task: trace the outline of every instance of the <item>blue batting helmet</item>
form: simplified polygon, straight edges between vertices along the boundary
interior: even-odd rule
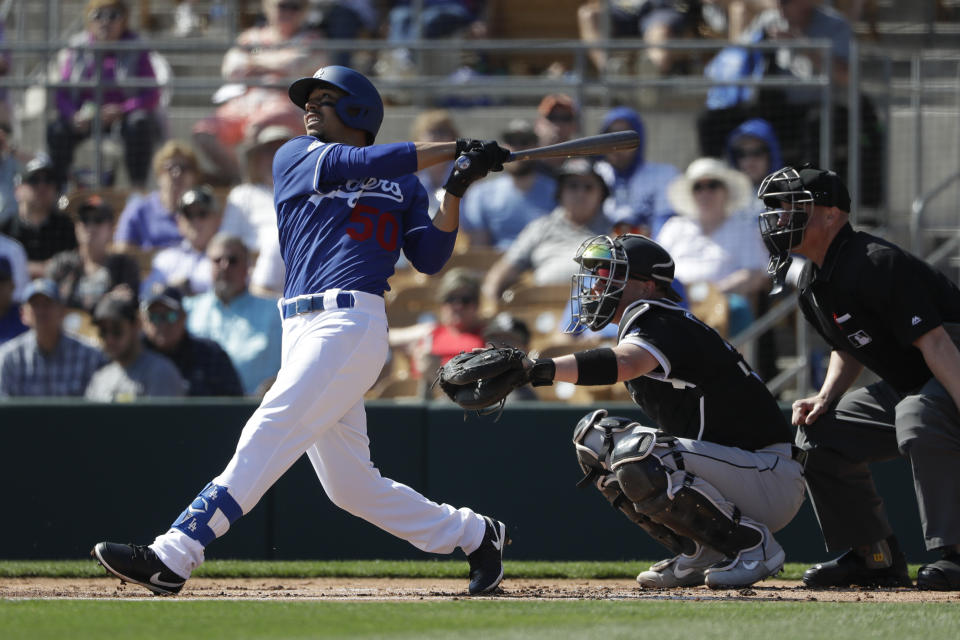
[[[348,94],[336,102],[335,110],[342,121],[348,126],[368,132],[368,143],[372,144],[382,123],[384,113],[382,100],[379,93],[372,83],[362,74],[352,69],[342,66],[332,65],[318,69],[312,77],[298,79],[290,85],[288,92],[290,98],[299,108],[304,108],[310,93],[318,86],[329,84]]]

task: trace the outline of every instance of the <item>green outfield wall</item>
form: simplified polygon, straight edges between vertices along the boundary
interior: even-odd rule
[[[195,400],[164,403],[104,405],[46,400],[42,402],[6,401],[0,403],[0,473],[3,495],[0,559],[51,559],[83,557],[97,540],[148,542],[165,530],[204,485],[223,469],[233,452],[239,432],[256,405],[247,401]],[[409,404],[380,401],[367,404],[372,457],[384,476],[412,486],[432,499],[458,506],[468,506],[508,522],[513,539],[508,558],[530,560],[603,560],[660,558],[666,552],[608,504],[595,489],[574,487],[581,474],[570,442],[574,424],[592,407],[533,403],[511,406],[497,419],[469,415],[447,403]],[[253,510],[208,548],[207,558],[308,559],[421,559],[429,556],[333,506],[326,497],[305,455],[298,461]],[[924,549],[909,467],[903,459],[874,466],[878,484],[902,546],[913,563],[936,557]],[[813,561],[827,557],[811,506],[807,501],[794,521],[777,535],[791,561]],[[643,417],[633,405],[610,405],[610,414]]]

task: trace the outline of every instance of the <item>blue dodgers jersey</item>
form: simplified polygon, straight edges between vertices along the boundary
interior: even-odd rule
[[[418,162],[412,142],[361,147],[322,142],[310,136],[300,136],[285,143],[276,153],[273,166],[275,197],[281,254],[286,267],[284,297],[289,299],[304,294],[314,294],[333,288],[356,290],[383,296],[407,235],[433,226],[427,211],[428,203],[426,191],[414,174]],[[408,257],[416,265],[416,259],[407,250]]]

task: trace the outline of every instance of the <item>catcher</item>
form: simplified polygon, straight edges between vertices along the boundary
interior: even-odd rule
[[[573,439],[585,483],[593,484],[618,509],[675,554],[637,575],[638,584],[648,589],[706,585],[712,588],[744,587],[780,572],[786,554],[771,534],[793,519],[803,500],[803,453],[792,446],[792,433],[773,396],[742,356],[713,330],[677,304],[679,297],[672,289],[674,261],[662,247],[645,236],[630,234],[617,237],[596,236],[582,243],[574,259],[580,267],[572,282],[573,321],[567,332],[585,327],[597,331],[613,321],[619,327],[616,347],[591,349],[552,359],[532,360],[516,349],[487,349],[459,355],[439,371],[439,383],[453,400],[468,410],[496,406],[512,389],[529,382],[536,386],[565,381],[581,385],[607,385],[622,381],[655,428],[594,410],[578,422]]]

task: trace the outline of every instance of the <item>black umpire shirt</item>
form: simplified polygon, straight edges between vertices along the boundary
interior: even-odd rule
[[[800,307],[805,317],[835,350],[846,352],[902,393],[914,392],[933,376],[919,350],[911,344],[921,336],[943,324],[960,322],[960,290],[949,279],[923,261],[882,239],[863,232],[857,232],[847,223],[832,241],[821,268],[808,261],[799,278]]]
[[[776,401],[758,375],[750,368],[741,355],[713,329],[679,306],[666,300],[641,300],[628,307],[620,323],[619,341],[638,345],[652,354],[660,364],[653,372],[625,382],[633,399],[663,431],[679,437],[698,439],[754,451],[778,443],[793,442],[792,433]]]

